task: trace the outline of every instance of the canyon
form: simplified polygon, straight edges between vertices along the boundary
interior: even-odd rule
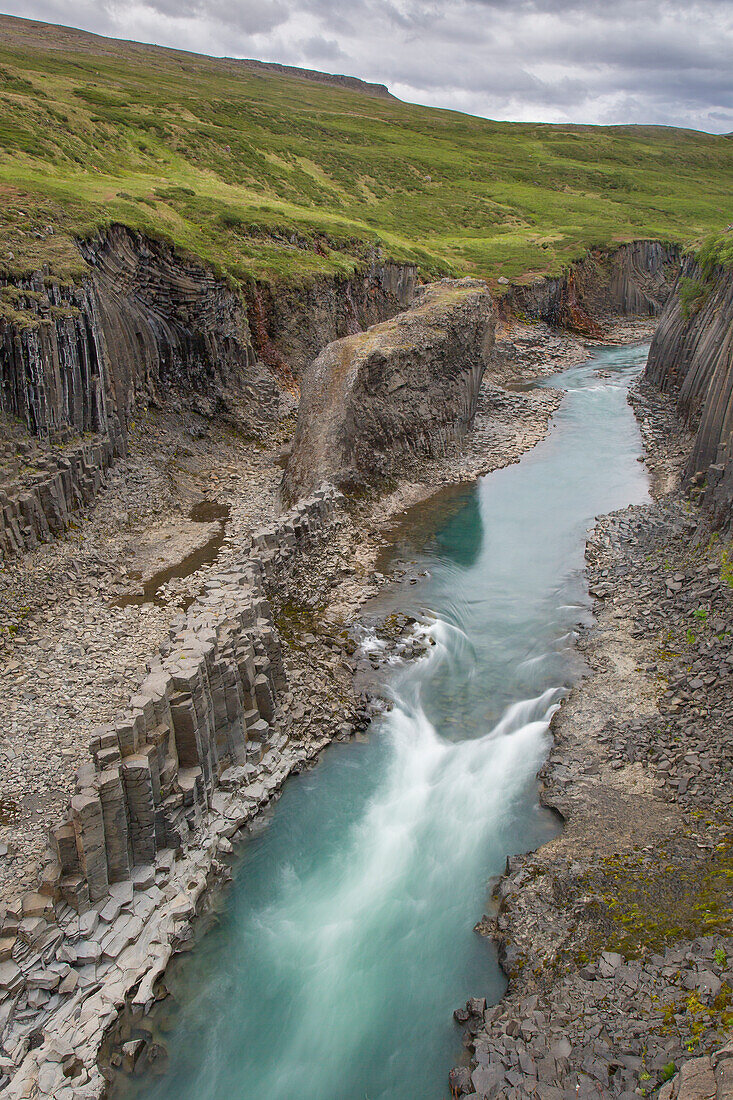
[[[603,858],[627,859],[640,835],[651,846],[710,798],[709,775],[718,777],[714,804],[728,807],[725,672],[730,604],[724,553],[733,507],[731,278],[725,267],[706,275],[676,246],[648,239],[590,252],[560,276],[503,284],[498,296],[474,278],[421,284],[416,265],[387,260],[375,250],[355,273],[283,287],[262,283],[237,289],[199,260],[139,231],[115,225],[77,243],[83,274],[66,284],[47,274],[3,278],[0,294],[0,413],[4,429],[0,468],[0,549],[8,617],[1,647],[21,727],[29,692],[22,665],[48,676],[75,586],[88,584],[87,639],[111,625],[140,643],[115,680],[114,698],[97,697],[60,722],[78,727],[66,754],[53,756],[56,790],[32,813],[21,775],[48,772],[49,748],[35,726],[12,730],[4,744],[18,764],[2,794],[4,861],[0,971],[3,1083],[7,1095],[77,1100],[105,1095],[112,1066],[143,1064],[147,1044],[134,1031],[155,1005],[171,957],[190,944],[197,916],[226,884],[233,844],[277,797],[289,775],[309,767],[332,739],[348,739],[368,725],[374,700],[358,684],[352,628],[366,599],[390,587],[375,561],[389,520],[443,486],[513,464],[543,438],[562,396],[552,388],[552,373],[581,362],[598,343],[655,331],[643,380],[632,392],[657,501],[602,519],[587,540],[587,568],[600,619],[581,644],[601,693],[579,681],[553,720],[554,748],[542,770],[543,800],[566,819],[566,830],[532,856],[511,858],[498,888],[497,913],[485,918],[510,981],[510,998],[487,1008],[481,989],[460,1013],[471,1059],[450,1076],[455,1096],[525,1095],[542,1059],[547,1097],[592,1084],[586,1060],[602,1065],[608,1096],[632,1094],[640,1073],[661,1071],[673,1060],[663,1043],[644,1069],[639,1032],[616,1038],[629,1066],[570,1042],[571,1022],[552,1053],[532,1045],[545,1020],[593,987],[595,1028],[610,1030],[603,999],[659,981],[659,971],[698,975],[684,990],[702,998],[707,1024],[687,1053],[692,1066],[663,1085],[665,1097],[693,1097],[685,1082],[700,1074],[722,1099],[733,1062],[717,1040],[730,969],[725,922],[635,964],[604,942],[591,958],[586,940],[547,946],[537,929],[563,929],[589,886],[583,844],[600,859],[586,826],[588,794],[576,793],[583,766],[602,776],[604,815],[619,828],[618,848]],[[661,756],[653,735],[657,691],[641,686],[644,725],[626,737],[620,727],[635,720],[621,705],[633,642],[614,675],[608,608],[631,605],[645,584],[662,620],[643,624],[663,632],[701,608],[716,630],[699,654],[701,684],[693,690],[677,653],[680,696],[667,690],[673,714],[689,706],[694,761]],[[179,526],[157,567],[163,573],[191,550],[190,507],[212,503],[228,508],[220,550],[195,573],[161,583],[152,600],[137,604],[140,544],[163,518]],[[627,789],[607,775],[632,769],[651,799],[645,761],[655,750],[663,771],[645,827],[623,842]],[[722,818],[706,831],[687,817],[686,844],[715,852],[728,843]],[[601,714],[597,759],[575,743],[590,698]],[[638,562],[661,541],[677,572],[650,579]],[[716,756],[704,740],[703,719],[721,724]],[[121,529],[109,523],[129,496],[137,509]],[[681,292],[691,278],[703,287],[691,312]],[[96,678],[83,645],[74,660],[82,677]],[[74,562],[72,586],[55,587],[58,572]],[[679,560],[687,540],[696,547],[695,563]],[[404,644],[420,658],[418,637]],[[617,751],[618,770],[602,754]]]

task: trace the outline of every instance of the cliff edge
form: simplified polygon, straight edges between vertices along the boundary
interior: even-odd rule
[[[358,491],[395,472],[412,455],[437,456],[463,437],[473,423],[480,384],[493,346],[495,314],[491,296],[485,283],[468,278],[460,280],[444,280],[419,289],[410,309],[387,322],[328,344],[307,370],[301,381],[301,398],[293,445],[283,480],[284,500],[295,501],[327,481],[347,491]]]

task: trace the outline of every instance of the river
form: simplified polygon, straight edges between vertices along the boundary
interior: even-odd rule
[[[646,347],[599,348],[590,360],[546,381],[567,391],[546,438],[517,463],[432,502],[401,523],[393,553],[426,574],[417,584],[394,585],[382,601],[423,619],[435,643],[423,660],[389,665],[385,687],[395,706],[372,723],[367,739],[329,747],[317,768],[289,781],[265,826],[241,846],[220,921],[168,974],[171,995],[148,1025],[169,1050],[168,1072],[157,1077],[148,1071],[114,1090],[114,1096],[155,1100],[445,1100],[448,1069],[460,1058],[460,1036],[450,1014],[471,995],[500,999],[505,983],[491,945],[472,930],[490,906],[490,882],[502,871],[508,854],[534,848],[555,834],[557,823],[538,803],[536,773],[548,751],[550,717],[582,669],[573,648],[574,630],[590,613],[583,571],[584,537],[594,515],[648,499],[639,432],[625,394],[646,358]]]

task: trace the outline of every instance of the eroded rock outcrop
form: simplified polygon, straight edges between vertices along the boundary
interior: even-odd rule
[[[708,275],[703,275],[693,257],[685,262],[681,278],[656,330],[650,351],[645,374],[664,391],[676,394],[678,411],[683,420],[697,432],[686,474],[701,493],[704,506],[712,513],[716,525],[728,525],[733,517],[733,271],[720,268]],[[682,278],[699,290],[690,307],[686,307],[681,298]]]
[[[106,471],[125,450],[125,439],[116,418],[110,418],[107,431],[72,443],[61,443],[56,446],[46,446],[31,438],[18,443],[13,441],[0,443],[0,560],[15,553],[34,548],[40,543],[58,535],[68,527],[77,511],[92,501],[104,480]],[[8,430],[7,424],[0,419],[0,430]]]
[[[443,454],[464,436],[473,423],[480,384],[493,346],[495,313],[488,287],[478,280],[445,280],[419,289],[411,308],[388,322],[329,344],[307,370],[301,382],[301,400],[293,447],[285,472],[283,494],[286,501],[296,500],[324,482],[331,482],[345,490],[357,490],[397,472],[412,455],[433,456]]]

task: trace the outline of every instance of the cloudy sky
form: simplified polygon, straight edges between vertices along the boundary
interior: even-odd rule
[[[733,0],[5,0],[5,12],[78,27],[100,33],[219,55],[250,57],[354,75],[388,84],[401,99],[457,109],[498,119],[611,123],[642,122],[687,126],[714,132],[733,132]]]

